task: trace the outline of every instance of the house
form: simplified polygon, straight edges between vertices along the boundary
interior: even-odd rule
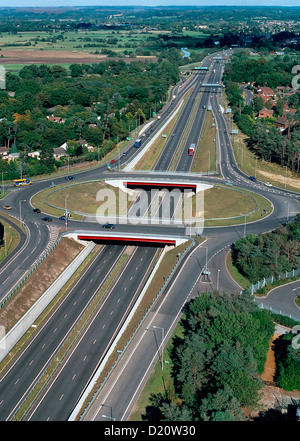
[[[275,123],[275,127],[279,128],[281,132],[282,131],[283,131],[287,129],[288,127],[288,122],[287,117],[283,116],[281,117],[279,117]]]
[[[263,95],[265,97],[271,98],[276,96],[276,94],[271,88],[267,87],[261,87],[257,89],[257,93]]]
[[[266,117],[273,118],[273,112],[274,114],[273,110],[265,108],[261,109],[263,110],[260,110],[257,116],[257,117],[265,119]]]
[[[47,118],[49,121],[61,124],[65,122],[65,120],[64,119],[60,117],[56,117],[53,115],[49,116],[47,116]]]
[[[9,152],[8,148],[4,146],[2,147],[0,147],[0,155],[3,159],[7,159]]]
[[[65,150],[63,147],[60,147],[52,149],[54,150],[54,158],[57,159],[58,159],[64,156],[67,156],[66,148]]]
[[[61,148],[65,150],[66,152],[67,146],[67,142],[63,143],[59,148]]]
[[[33,152],[28,152],[28,156],[34,158],[40,159],[40,153],[39,151],[35,151]]]
[[[293,88],[286,86],[278,86],[276,89],[278,95],[283,98],[286,97],[288,97],[294,95],[297,91]]]
[[[267,87],[258,87],[256,90],[258,96],[262,97],[265,103],[270,101],[274,104],[273,105],[277,103],[272,99],[275,98],[276,98],[276,94],[271,88]]]
[[[283,112],[283,116],[292,115],[294,116],[297,111],[297,109],[292,109],[290,108],[285,104]]]
[[[21,153],[16,152],[18,153],[13,153],[7,154],[9,155],[4,158],[7,159],[9,161],[14,160],[19,158],[20,154]]]
[[[80,139],[76,142],[83,147],[86,147],[90,153],[91,152],[94,151],[94,147],[88,144],[88,142],[84,139]]]

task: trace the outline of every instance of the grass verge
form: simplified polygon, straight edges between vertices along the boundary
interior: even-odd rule
[[[3,238],[4,242],[0,247],[0,262],[2,262],[18,245],[20,240],[20,236],[18,232],[8,223],[5,220],[1,219],[0,222],[3,224],[4,228],[4,236]]]
[[[173,402],[178,399],[175,389],[172,376],[171,374],[173,370],[173,364],[169,354],[172,352],[174,337],[183,339],[183,328],[180,323],[178,323],[163,352],[164,367],[162,371],[161,360],[156,363],[152,373],[143,390],[129,417],[128,421],[143,421],[147,411],[147,407],[152,405],[151,396],[154,395],[160,395]]]
[[[216,170],[216,142],[214,141],[216,137],[214,124],[215,122],[211,111],[207,111],[203,130],[201,138],[197,148],[191,171],[194,172],[208,172]]]
[[[227,254],[226,261],[226,266],[229,273],[235,282],[239,284],[243,289],[246,289],[251,286],[251,282],[245,277],[240,273],[234,264],[232,259],[232,255],[231,251]]]

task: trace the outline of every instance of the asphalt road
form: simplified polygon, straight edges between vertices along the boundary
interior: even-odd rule
[[[135,249],[123,268],[122,272],[114,282],[99,305],[93,311],[87,322],[88,326],[83,329],[76,337],[70,353],[62,362],[52,365],[52,372],[39,398],[35,403],[31,412],[27,418],[35,421],[58,420],[66,420],[71,412],[88,381],[98,364],[104,356],[114,337],[132,308],[151,263],[158,250],[154,247],[140,247]],[[103,247],[90,266],[67,294],[21,354],[11,368],[0,377],[0,420],[12,419],[16,411],[21,405],[29,390],[33,387],[47,367],[54,360],[59,350],[83,315],[115,265],[125,250],[126,246],[108,245]]]
[[[158,329],[153,333],[153,325],[164,327],[167,336],[178,319],[183,304],[191,296],[199,294],[203,286],[218,286],[220,290],[235,292],[240,289],[223,269],[219,272],[223,259],[230,244],[246,233],[255,234],[273,229],[282,223],[292,219],[299,211],[299,194],[274,188],[268,189],[261,183],[252,183],[238,168],[233,154],[230,140],[228,123],[220,111],[217,92],[211,90],[202,95],[210,99],[217,120],[220,149],[219,165],[221,174],[237,186],[252,190],[269,198],[274,208],[273,213],[258,222],[237,226],[221,228],[205,228],[203,235],[208,239],[202,246],[197,248],[186,262],[172,286],[168,288],[161,300],[149,317],[149,330],[139,337],[143,344],[138,346],[129,362],[137,361],[132,365],[115,385],[112,392],[104,396],[100,402],[113,409],[114,418],[126,419],[138,388],[142,384],[145,372],[149,372],[160,347]],[[60,339],[53,341],[52,354],[69,331],[65,319],[70,313],[69,296],[67,296],[66,307],[60,305],[57,319],[47,321],[46,326],[52,327],[49,332],[44,331],[44,327],[39,330],[30,345],[34,345],[37,339],[41,339],[35,350],[22,353],[13,368],[7,372],[0,384],[0,420],[11,418],[18,403],[39,376],[41,364],[34,361],[40,358],[46,363],[47,358],[41,350],[45,340],[50,347],[54,334],[60,335]],[[72,405],[64,407],[67,401],[75,401],[92,373],[85,375],[87,357],[91,357],[93,369],[104,349],[102,345],[95,353],[87,354],[84,346],[79,343],[78,349],[58,372],[55,383],[51,383],[29,417],[33,420],[58,419],[67,419]],[[34,193],[50,186],[52,181],[58,184],[67,182],[63,177],[34,184],[30,187],[14,191],[6,197],[5,202],[12,206],[12,212],[18,219],[20,204],[29,232],[27,245],[18,253],[13,261],[19,276],[27,271],[50,241],[50,233],[47,225],[40,221],[41,215],[33,213],[30,200]],[[135,231],[163,233],[172,231],[181,234],[185,234],[185,227],[139,225],[134,227]],[[75,175],[78,180],[98,179],[107,177],[105,164],[96,168]],[[69,229],[94,230],[100,227],[91,222],[70,221]],[[199,117],[194,120],[193,130],[201,132],[206,112],[199,112]],[[136,155],[138,150],[131,145],[127,150],[127,155],[119,157],[121,165]],[[211,273],[209,284],[201,279],[201,270],[206,263],[206,255]],[[205,182],[225,182],[217,177],[193,176],[193,180]],[[173,106],[170,102],[160,121],[155,121],[153,133],[168,115]],[[76,292],[76,298],[87,300],[82,294],[88,281],[84,279],[82,289]],[[87,334],[94,337],[93,333],[100,334],[94,320]],[[132,225],[117,225],[118,231],[132,231]],[[195,87],[200,77],[195,76],[189,83],[189,87]],[[177,94],[174,107],[185,90],[174,89]],[[76,381],[72,380],[71,371],[78,365],[79,370],[75,377]],[[101,409],[92,408],[95,414],[92,418],[100,418]],[[54,218],[52,225],[57,227],[62,226],[62,221]],[[109,176],[126,176],[123,172],[117,173],[117,169]],[[84,304],[80,304],[77,315],[84,311]],[[111,306],[116,299],[113,295],[107,305]],[[188,120],[189,114],[185,109],[182,116]],[[10,278],[12,273],[8,268],[13,268],[10,264],[6,270]],[[69,393],[67,385],[72,389],[73,383],[75,393]],[[124,274],[123,287],[129,281]],[[40,367],[33,374],[35,364]],[[56,411],[57,404],[61,404],[60,411]],[[14,280],[7,279],[13,287]],[[136,292],[137,281],[132,291]],[[182,170],[190,170],[182,165]],[[162,171],[161,177],[167,177]],[[110,330],[114,330],[113,321]],[[144,261],[144,271],[147,266]],[[110,382],[106,387],[112,387]],[[216,73],[221,74],[219,68]],[[23,377],[23,370],[27,373]]]

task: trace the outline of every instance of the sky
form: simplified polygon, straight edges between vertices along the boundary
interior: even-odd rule
[[[92,6],[96,5],[103,6],[177,6],[181,5],[188,6],[217,6],[221,5],[226,6],[300,6],[300,0],[0,0],[0,7],[25,7],[45,7],[50,6],[54,7],[63,6]]]

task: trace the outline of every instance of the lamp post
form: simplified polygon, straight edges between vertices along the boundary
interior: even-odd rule
[[[27,200],[20,200],[19,202],[19,206],[20,220],[20,227],[22,222],[21,221],[21,202],[25,202]]]
[[[217,278],[217,292],[219,289],[219,281],[220,269],[218,269]]]
[[[208,247],[204,246],[200,246],[200,248],[205,248],[206,250],[206,256],[205,271],[209,270],[208,269],[207,267],[208,259]]]
[[[157,329],[161,329],[162,331],[162,342],[161,359],[162,371],[163,369],[163,355],[164,347],[163,349],[164,339],[164,328],[162,327],[157,326],[153,326],[153,328]]]
[[[115,421],[115,418],[102,414],[101,416],[105,418],[111,419],[111,420]]]

